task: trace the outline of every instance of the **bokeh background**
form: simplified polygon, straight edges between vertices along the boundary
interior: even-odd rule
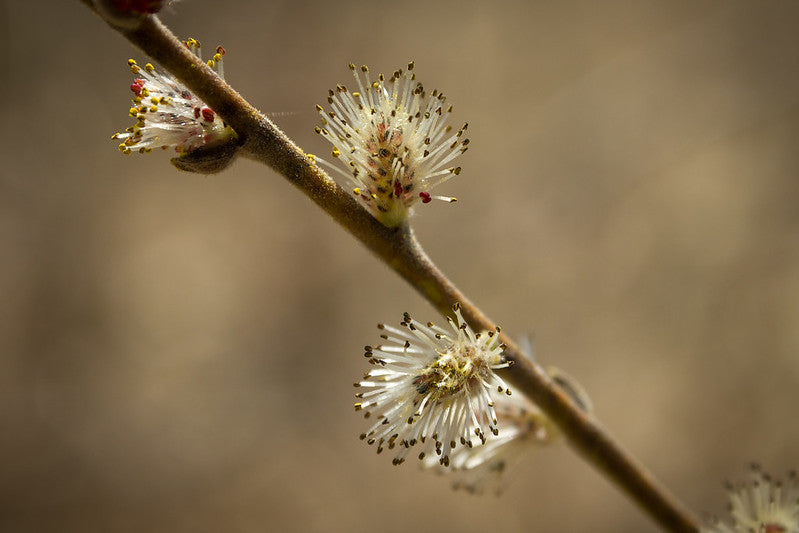
[[[699,514],[722,514],[726,499],[721,483],[742,478],[753,459],[777,475],[799,466],[799,48],[797,2],[475,2],[341,2],[185,0],[161,17],[179,35],[227,47],[226,78],[310,153],[330,150],[312,131],[328,88],[350,81],[350,60],[387,73],[414,58],[420,80],[449,94],[455,123],[469,121],[473,148],[460,159],[465,172],[439,191],[459,197],[458,204],[433,203],[420,208],[413,224],[431,256],[471,298],[513,335],[532,334],[540,361],[565,369],[587,388],[606,427]],[[2,103],[0,199],[0,528],[4,531],[544,531],[655,532],[655,527],[612,486],[564,445],[534,452],[511,474],[503,497],[476,497],[450,491],[448,480],[407,464],[399,468],[357,439],[365,423],[353,410],[353,383],[366,370],[360,347],[377,340],[376,321],[398,321],[405,310],[422,319],[437,319],[433,309],[280,176],[248,160],[212,177],[177,172],[164,154],[122,156],[109,135],[130,125],[127,59],[144,57],[78,2],[25,3],[2,2]]]

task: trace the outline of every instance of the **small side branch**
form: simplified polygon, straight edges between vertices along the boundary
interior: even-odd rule
[[[425,254],[408,225],[390,230],[378,222],[320,168],[273,123],[244,99],[193,54],[154,16],[147,16],[136,29],[113,27],[182,82],[236,130],[242,142],[244,154],[269,166],[299,189],[403,278],[443,314],[450,315],[454,302],[460,302],[464,318],[476,329],[493,329],[495,324],[461,293]],[[699,530],[695,517],[654,479],[652,475],[612,438],[593,417],[589,416],[555,385],[543,369],[523,355],[514,341],[503,334],[502,339],[507,345],[506,356],[516,363],[503,376],[517,391],[530,397],[564,433],[573,447],[590,463],[600,470],[631,497],[656,522],[668,531],[695,532]],[[90,0],[80,0],[85,5],[94,10]]]

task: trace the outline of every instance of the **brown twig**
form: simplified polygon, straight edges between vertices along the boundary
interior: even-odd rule
[[[463,316],[474,329],[493,329],[494,323],[461,293],[425,254],[408,225],[393,229],[385,228],[339,186],[265,116],[254,108],[192,53],[154,16],[147,16],[133,29],[110,25],[176,77],[224,119],[239,134],[245,155],[269,166],[292,183],[401,276],[443,314],[450,315],[454,302],[460,302]],[[504,376],[517,390],[529,396],[565,434],[571,444],[585,459],[603,472],[645,510],[653,520],[669,531],[698,532],[696,519],[627,452],[603,429],[596,419],[582,411],[551,379],[544,370],[524,356],[514,341],[503,334],[502,340],[507,344],[506,356],[515,363]],[[80,1],[93,9],[90,0]]]

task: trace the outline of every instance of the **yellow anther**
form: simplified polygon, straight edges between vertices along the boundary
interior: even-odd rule
[[[353,193],[356,195],[360,196],[361,194],[361,189],[356,187],[356,188],[353,189]]]
[[[138,109],[134,108],[130,108],[129,111],[129,115],[133,117],[136,117],[138,114]]]
[[[154,105],[149,108],[150,113],[151,112],[157,112],[158,109],[157,106]]]
[[[218,62],[222,60],[222,55],[221,53],[217,53],[213,56],[213,60],[216,62]]]
[[[206,63],[208,67],[213,68],[215,67],[215,63],[213,59],[209,60]]]
[[[152,72],[155,70],[153,65],[151,63],[147,63],[144,68],[148,72]]]
[[[151,97],[150,101],[154,104],[158,104],[160,102],[159,98],[155,97]]]
[[[340,151],[336,148],[335,147],[331,153],[331,154],[333,157],[338,158],[340,155]]]

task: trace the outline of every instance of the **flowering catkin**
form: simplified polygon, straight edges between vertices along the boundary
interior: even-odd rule
[[[344,169],[320,158],[317,160],[349,181],[353,193],[380,222],[389,227],[398,226],[407,219],[413,205],[419,201],[428,204],[433,198],[453,202],[455,198],[431,195],[429,190],[461,172],[461,167],[450,166],[450,162],[466,150],[470,140],[463,138],[467,123],[454,133],[446,121],[453,108],[446,103],[446,96],[437,90],[428,93],[416,79],[411,61],[406,70],[398,69],[387,79],[381,74],[373,82],[368,67],[350,64],[358,91],[350,92],[343,84],[329,91],[328,103],[333,110],[327,111],[317,105],[322,124],[314,130],[334,146],[331,154],[344,165]]]

